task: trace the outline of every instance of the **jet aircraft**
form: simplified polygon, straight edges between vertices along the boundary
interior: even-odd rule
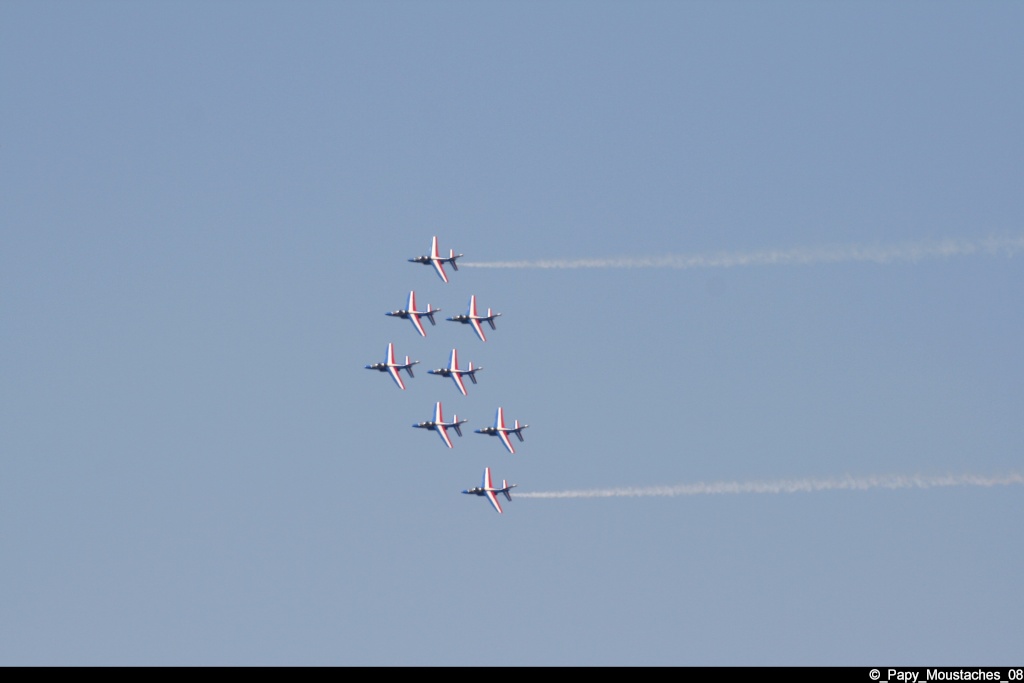
[[[469,377],[472,383],[476,384],[477,380],[475,376],[476,372],[484,368],[474,366],[471,360],[467,369],[460,369],[458,366],[458,360],[457,349],[453,348],[451,354],[448,367],[434,370],[427,370],[428,374],[432,374],[452,378],[460,392],[465,396],[467,393],[462,377],[464,375]]]
[[[443,267],[444,262],[450,263],[454,270],[458,270],[456,259],[462,257],[464,254],[456,254],[452,248],[448,257],[442,257],[439,252],[437,235],[432,238],[431,254],[408,259],[408,261],[433,266],[441,279],[447,284],[449,281]]]
[[[410,291],[407,306],[407,308],[385,313],[385,315],[411,320],[412,323],[421,336],[425,337],[426,333],[420,320],[420,316],[424,316],[428,318],[432,326],[436,325],[434,314],[442,309],[433,307],[428,303],[425,310],[416,310],[415,291]]]
[[[389,343],[387,349],[385,361],[382,363],[374,363],[370,365],[366,365],[365,368],[389,373],[399,388],[404,390],[406,388],[401,376],[400,371],[405,369],[410,377],[414,377],[412,366],[419,363],[419,361],[411,361],[407,355],[404,364],[395,362],[393,343]]]
[[[496,329],[494,319],[500,316],[500,313],[495,313],[488,307],[486,315],[478,315],[475,295],[471,295],[467,314],[454,316],[446,319],[447,320],[471,325],[477,335],[481,340],[486,342],[486,338],[480,322],[487,322],[492,330]]]
[[[482,486],[462,491],[463,494],[467,494],[480,496],[484,496],[488,499],[500,515],[503,511],[497,498],[496,494],[503,494],[508,501],[511,501],[510,489],[517,486],[517,484],[508,484],[506,480],[502,480],[502,487],[498,488],[493,486],[491,478],[490,468],[486,466],[483,476]]]
[[[525,424],[520,425],[519,421],[515,419],[513,427],[507,427],[504,422],[503,407],[498,407],[494,426],[475,430],[476,433],[494,436],[498,436],[509,452],[514,455],[515,451],[509,438],[509,434],[515,434],[520,442],[524,441],[521,431],[529,426]]]
[[[461,425],[469,420],[459,420],[456,414],[451,422],[445,422],[442,413],[442,406],[441,402],[437,402],[435,407],[433,420],[429,420],[412,425],[415,428],[431,429],[437,431],[441,438],[449,448],[453,447],[451,440],[447,433],[447,428],[452,427],[460,437],[462,436]]]

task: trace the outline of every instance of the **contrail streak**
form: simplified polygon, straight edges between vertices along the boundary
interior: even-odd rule
[[[888,475],[859,477],[847,476],[836,478],[817,479],[813,478],[763,481],[699,483],[664,486],[517,493],[516,498],[595,498],[618,497],[682,496],[761,493],[770,494],[797,493],[840,490],[902,489],[912,488],[923,489],[958,486],[977,486],[988,487],[1017,484],[1024,484],[1024,476],[1016,472],[1004,475],[986,476],[968,474],[931,476],[915,475]]]
[[[868,262],[883,264],[979,254],[992,255],[1003,253],[1008,256],[1024,248],[1024,236],[1011,237],[991,237],[975,241],[950,239],[885,246],[859,246],[855,245],[809,248],[776,249],[748,252],[723,252],[707,254],[604,258],[470,262],[460,265],[477,268],[552,269],[609,268],[667,268],[682,269],[777,265],[804,265],[849,262]]]

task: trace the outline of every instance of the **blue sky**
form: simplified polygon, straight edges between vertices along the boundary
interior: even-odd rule
[[[1022,6],[1014,3],[396,2],[13,2],[0,5],[0,90],[6,95],[0,144],[0,280],[4,369],[0,431],[0,663],[59,665],[1007,665],[1020,655],[1022,513],[1024,219]],[[409,323],[382,315],[403,305],[410,290],[448,315],[464,312],[470,295],[503,314],[486,343],[443,319],[421,339]],[[519,485],[502,515],[458,491],[477,484],[484,467]],[[530,425],[514,456],[471,430],[491,424],[497,406]],[[470,421],[452,450],[411,424],[428,418],[436,401]],[[408,258],[427,252],[432,234],[466,257],[448,285]],[[382,359],[388,342],[420,362],[406,392],[363,366]],[[452,348],[484,369],[466,397],[426,370],[444,365]],[[553,496],[631,488],[650,495]],[[924,486],[890,487],[876,477],[913,477]],[[820,487],[814,492],[781,492],[780,481]],[[700,493],[725,481],[738,493]]]

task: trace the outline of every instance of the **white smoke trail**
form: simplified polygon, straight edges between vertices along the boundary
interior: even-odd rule
[[[478,268],[554,269],[609,268],[669,268],[682,269],[705,268],[723,268],[764,265],[802,265],[849,262],[869,262],[880,264],[979,254],[992,255],[1003,253],[1008,256],[1024,248],[1024,236],[1011,237],[992,237],[971,241],[950,239],[885,246],[859,246],[855,245],[809,248],[778,249],[744,252],[644,257],[469,262],[460,265]]]
[[[920,489],[959,486],[977,486],[988,487],[1017,484],[1024,484],[1024,476],[1016,472],[1005,475],[987,476],[966,474],[933,476],[913,475],[891,475],[856,477],[848,475],[840,478],[777,480],[764,481],[699,483],[663,486],[541,492],[525,492],[516,494],[516,498],[587,498],[620,497],[679,496],[764,493],[773,494],[844,490],[895,489],[915,488]]]

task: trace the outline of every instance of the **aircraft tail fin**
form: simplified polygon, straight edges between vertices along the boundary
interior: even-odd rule
[[[458,267],[456,261],[457,256],[455,254],[453,249],[450,249],[449,261],[454,270],[458,271]]]
[[[453,427],[459,437],[463,436],[460,423],[457,415],[453,415]]]
[[[405,361],[405,368],[408,373],[410,377],[414,377],[414,375],[412,367],[415,363],[411,360],[409,356],[406,356]]]
[[[515,484],[509,485],[506,480],[502,480],[502,488],[503,488],[502,492],[507,500],[511,502],[510,488],[516,486]]]

